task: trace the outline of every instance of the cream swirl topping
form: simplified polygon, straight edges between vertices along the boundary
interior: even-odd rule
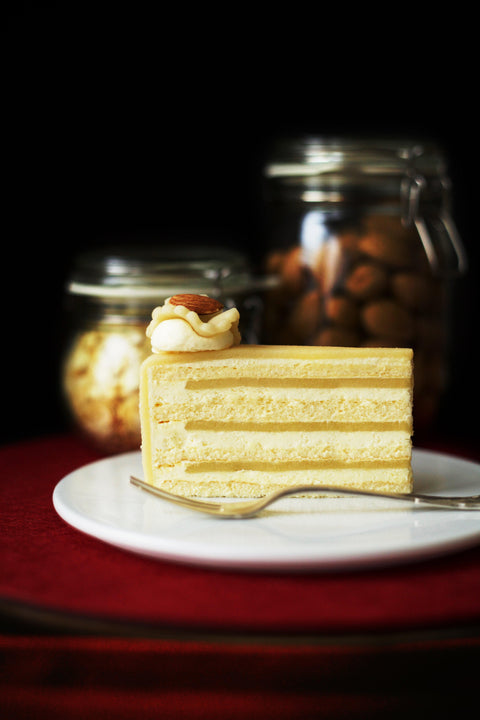
[[[146,331],[147,336],[151,339],[152,352],[190,352],[225,349],[240,343],[241,337],[238,329],[239,311],[235,308],[210,314],[200,314],[193,309],[179,304],[172,304],[169,297],[163,305],[154,309],[152,313],[152,319]],[[199,303],[199,307],[204,307],[205,301]],[[204,298],[207,296],[198,296]]]

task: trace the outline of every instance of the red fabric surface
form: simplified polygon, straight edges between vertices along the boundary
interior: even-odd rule
[[[0,717],[4,720],[25,718],[39,720],[67,719],[122,720],[129,718],[187,718],[191,720],[224,720],[247,717],[269,719],[347,718],[351,720],[370,718],[441,718],[464,717],[476,695],[480,640],[451,641],[386,645],[279,645],[265,646],[245,643],[227,644],[218,643],[88,638],[0,638]]]
[[[395,631],[480,624],[480,548],[426,562],[377,570],[338,573],[264,574],[203,569],[140,557],[102,543],[71,528],[55,513],[51,498],[56,483],[68,472],[98,457],[72,435],[28,441],[0,448],[1,481],[0,486],[1,529],[0,538],[0,598],[31,606],[89,617],[150,624],[160,628],[207,631],[274,633],[345,633]]]

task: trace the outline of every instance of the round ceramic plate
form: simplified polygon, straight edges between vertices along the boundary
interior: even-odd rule
[[[480,543],[480,511],[462,511],[415,507],[407,503],[376,498],[347,497],[339,498],[287,498],[268,508],[255,518],[242,520],[216,518],[184,509],[161,500],[130,484],[129,475],[142,476],[140,452],[133,452],[101,460],[80,468],[63,478],[55,488],[53,499],[55,509],[66,522],[82,532],[120,548],[156,558],[214,567],[272,570],[343,569],[383,565],[428,558]],[[480,465],[466,460],[423,450],[414,450],[412,459],[415,491],[443,495],[480,494]]]

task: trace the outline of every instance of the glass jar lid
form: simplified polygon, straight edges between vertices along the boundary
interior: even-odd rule
[[[417,142],[409,140],[346,139],[325,138],[310,136],[281,140],[273,148],[271,158],[265,168],[265,175],[270,178],[281,177],[344,175],[366,176],[377,175],[394,175],[405,174],[413,169],[426,175],[440,175],[446,172],[445,160],[440,148],[431,142]]]
[[[123,247],[119,246],[88,251],[76,257],[73,271],[67,283],[67,292],[71,295],[84,296],[101,301],[134,301],[155,302],[160,297],[164,298],[177,293],[186,292],[219,296],[240,294],[259,289],[265,281],[252,276],[245,256],[237,251],[215,246],[185,246],[167,249],[153,246]]]
[[[445,158],[440,148],[432,142],[418,142],[406,140],[337,139],[307,136],[299,138],[279,141],[272,149],[270,159],[264,169],[264,174],[284,199],[306,202],[322,202],[335,203],[348,201],[361,202],[374,202],[379,199],[386,198],[397,200],[405,194],[405,181],[409,182],[411,178],[421,177],[424,182],[423,201],[443,202],[449,187]]]

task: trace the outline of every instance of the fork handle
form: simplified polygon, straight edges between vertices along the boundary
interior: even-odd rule
[[[319,493],[324,492],[335,492],[344,495],[349,495],[376,497],[389,499],[406,501],[419,506],[427,505],[444,508],[480,510],[480,496],[454,496],[446,497],[415,493],[395,493],[379,492],[334,486],[298,486],[278,491],[278,497],[283,496],[300,493],[313,492]]]
[[[427,504],[439,507],[456,509],[472,509],[470,510],[480,509],[480,499],[477,497],[464,496],[452,497],[442,497],[423,494],[412,494],[411,498],[414,503],[418,505],[423,505]]]

